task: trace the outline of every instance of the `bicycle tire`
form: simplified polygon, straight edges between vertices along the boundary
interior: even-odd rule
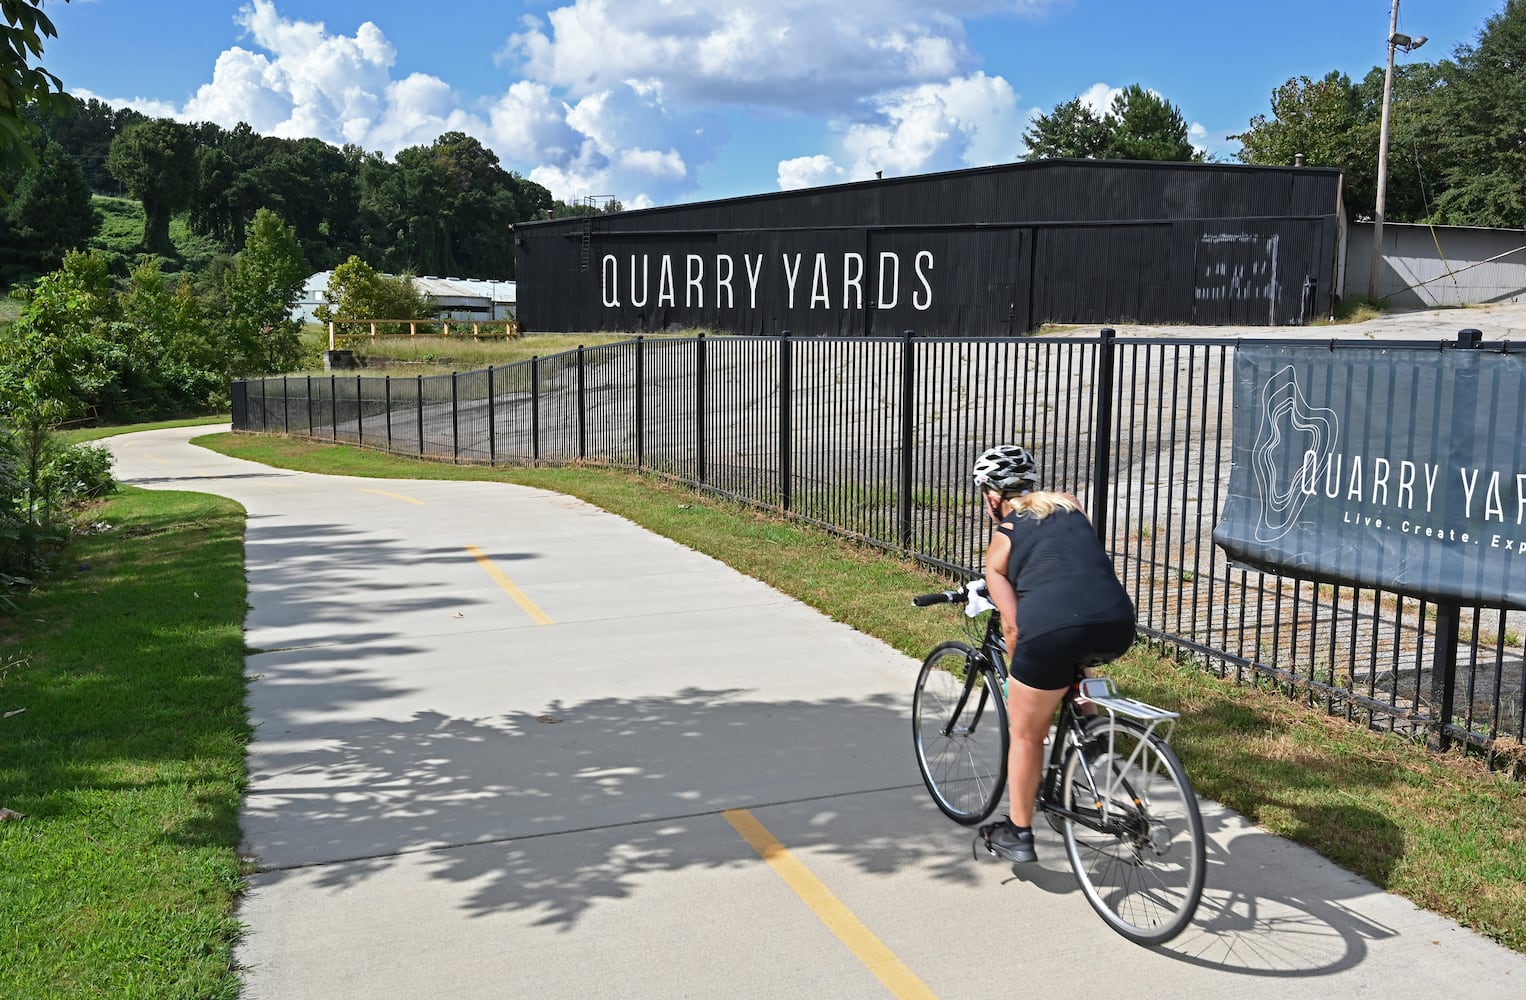
[[[1139,944],[1153,946],[1172,940],[1192,921],[1202,896],[1206,866],[1204,829],[1195,793],[1184,768],[1169,745],[1130,720],[1099,718],[1086,725],[1086,743],[1069,751],[1063,764],[1062,803],[1069,809],[1097,816],[1105,798],[1113,828],[1106,833],[1067,819],[1062,832],[1072,869],[1089,904],[1117,933]],[[1129,763],[1137,747],[1140,755]]]
[[[987,819],[998,805],[1006,789],[1007,762],[1010,739],[1005,702],[995,674],[973,648],[961,642],[947,642],[935,648],[924,661],[917,679],[913,702],[913,732],[917,761],[922,778],[936,805],[947,817],[963,825],[975,825]],[[969,697],[962,700],[967,678],[971,678]]]

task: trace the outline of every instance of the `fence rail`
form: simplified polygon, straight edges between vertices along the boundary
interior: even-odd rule
[[[329,350],[335,349],[341,338],[369,337],[373,341],[380,336],[441,336],[447,338],[452,337],[451,327],[469,328],[472,339],[505,337],[512,339],[518,335],[517,320],[457,320],[443,318],[427,320],[352,319],[330,320],[327,324]],[[466,336],[463,332],[454,336]],[[433,332],[439,327],[439,333]]]
[[[1439,749],[1454,740],[1513,754],[1526,736],[1526,654],[1519,615],[1499,608],[1447,606],[1387,591],[1323,584],[1231,567],[1210,539],[1231,465],[1233,340],[1126,340],[1105,329],[1099,337],[994,339],[755,337],[640,338],[467,373],[407,378],[333,375],[244,381],[233,384],[234,429],[307,436],[439,460],[495,464],[562,463],[584,459],[652,472],[722,495],[764,505],[961,575],[978,573],[987,531],[967,473],[974,455],[993,442],[1021,441],[1037,451],[1048,485],[1082,497],[1137,606],[1141,633],[1190,655],[1220,676],[1274,681],[1292,695],[1367,725],[1422,736]]]

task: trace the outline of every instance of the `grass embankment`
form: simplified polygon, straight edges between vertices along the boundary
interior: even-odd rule
[[[27,656],[0,685],[0,706],[29,710],[0,724],[0,804],[32,815],[20,823],[0,823],[0,996],[232,996],[237,984],[227,966],[237,888],[235,806],[243,772],[241,516],[222,500],[132,492],[97,513],[120,529],[86,539],[72,560],[91,568],[63,573],[0,623],[3,656]],[[1526,953],[1526,787],[1459,755],[1435,756],[1412,743],[1331,719],[1268,690],[1235,686],[1141,647],[1110,670],[1130,694],[1186,713],[1175,742],[1202,796],[1222,802],[1276,834],[1308,845],[1377,884]],[[945,580],[891,555],[857,547],[819,531],[653,479],[601,469],[492,469],[431,464],[338,446],[264,437],[215,434],[202,442],[225,453],[285,468],[388,478],[483,479],[524,484],[577,496],[738,568],[915,657],[959,628],[957,610],[909,611],[908,595],[944,586]]]
[[[243,510],[233,502],[200,494],[129,491],[92,512],[91,520],[112,528],[79,538],[66,565],[35,591],[19,597],[13,614],[0,605],[0,714],[19,712],[0,721],[0,806],[27,816],[0,824],[0,995],[12,1000],[60,997],[234,997],[238,986],[229,965],[237,928],[232,909],[240,883],[237,818],[248,735],[244,698],[242,622],[247,604],[242,564]]]
[[[93,442],[122,433],[124,429],[120,427],[85,427],[67,429],[58,432],[59,438],[69,444],[77,444]],[[232,419],[228,413],[219,415],[187,418],[134,425],[130,430],[135,431],[225,423],[229,423]]]
[[[353,351],[362,361],[364,367],[339,373],[346,376],[393,377],[444,374],[482,369],[492,366],[508,365],[570,351],[632,340],[637,335],[625,333],[529,334],[512,337],[486,337],[477,339],[454,332],[448,338],[437,333],[412,336],[393,332],[380,334],[376,337],[354,336],[336,338],[336,347]],[[327,328],[320,324],[309,324],[304,327],[303,337],[311,355],[328,348]],[[691,337],[699,334],[698,329],[645,335],[650,339],[662,337]],[[316,370],[294,374],[321,374]],[[321,371],[324,376],[334,373]]]

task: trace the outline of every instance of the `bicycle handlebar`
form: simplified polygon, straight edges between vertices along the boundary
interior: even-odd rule
[[[913,598],[912,603],[919,608],[943,603],[958,604],[965,604],[968,600],[968,594],[963,588],[936,593],[920,595]]]

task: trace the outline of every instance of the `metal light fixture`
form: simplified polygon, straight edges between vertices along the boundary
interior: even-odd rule
[[[1393,0],[1390,29],[1387,40],[1387,58],[1381,114],[1376,196],[1373,220],[1372,247],[1368,294],[1369,299],[1376,301],[1379,296],[1379,271],[1382,258],[1382,232],[1386,196],[1387,160],[1395,51],[1402,48],[1407,54],[1422,46],[1427,40],[1426,36],[1410,36],[1397,31],[1399,0]]]

